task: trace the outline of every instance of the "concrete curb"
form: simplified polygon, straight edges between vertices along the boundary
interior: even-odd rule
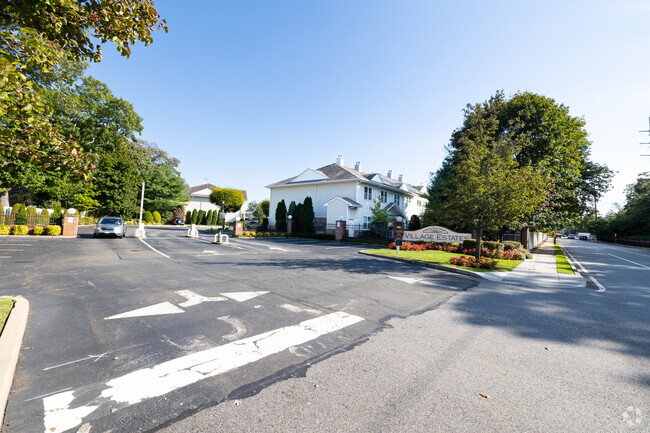
[[[29,312],[29,302],[22,297],[2,296],[14,300],[14,306],[10,313],[0,336],[0,428],[3,424],[5,411],[11,389],[13,382],[14,376]]]
[[[429,263],[410,259],[395,257],[382,256],[377,254],[367,253],[363,251],[359,251],[359,253],[365,255],[389,260],[400,261],[420,266],[455,273],[475,277],[481,278],[492,281],[497,281],[496,280],[485,275],[483,273],[449,267],[432,263]],[[500,277],[499,281],[504,277]]]

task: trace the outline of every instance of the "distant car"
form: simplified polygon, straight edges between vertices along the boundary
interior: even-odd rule
[[[245,223],[247,228],[249,228],[253,229],[257,227],[259,223],[257,220],[247,220]]]
[[[573,234],[569,234],[568,237],[568,239],[575,239],[575,235]]]
[[[562,234],[561,237],[562,238],[567,238],[567,235],[566,234]]]
[[[172,222],[173,225],[184,225],[184,218],[182,217],[175,217]]]
[[[590,233],[586,233],[582,232],[577,234],[576,237],[581,240],[589,240],[590,236]]]
[[[96,238],[102,236],[114,236],[121,239],[126,235],[126,225],[124,221],[121,217],[109,217],[107,216],[100,219],[100,220],[96,225],[93,233],[93,237]]]

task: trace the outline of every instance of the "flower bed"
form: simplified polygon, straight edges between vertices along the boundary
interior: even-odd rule
[[[498,264],[498,261],[487,257],[482,257],[477,261],[473,255],[468,257],[453,257],[449,259],[449,263],[454,265],[482,269],[488,269],[495,270]]]
[[[414,243],[408,242],[403,242],[400,250],[407,251],[421,251],[434,250],[467,255],[475,256],[475,248],[464,248],[461,244],[455,243],[450,244],[446,243],[424,242],[418,242]],[[506,250],[482,248],[481,255],[483,257],[497,259],[522,261],[531,254],[523,248]],[[396,249],[394,242],[389,244],[389,249]]]

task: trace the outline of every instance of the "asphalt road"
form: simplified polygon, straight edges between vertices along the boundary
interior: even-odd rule
[[[45,431],[114,432],[151,431],[176,424],[180,420],[225,401],[236,401],[256,394],[281,380],[304,376],[310,366],[364,344],[369,338],[388,327],[387,321],[430,312],[477,283],[476,279],[359,255],[360,246],[305,240],[265,239],[233,240],[230,245],[214,245],[207,234],[198,239],[185,238],[185,228],[147,229],[147,239],[92,239],[90,228],[81,228],[79,238],[5,237],[0,239],[0,293],[22,295],[30,300],[31,312],[5,421],[4,432],[41,432]]]

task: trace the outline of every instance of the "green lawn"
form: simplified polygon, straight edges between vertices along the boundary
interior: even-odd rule
[[[9,313],[13,307],[13,300],[5,298],[0,298],[0,334],[4,326],[5,321],[9,314]]]
[[[397,257],[426,262],[478,272],[510,271],[517,267],[522,261],[506,260],[498,260],[497,268],[493,271],[488,269],[479,269],[449,264],[449,259],[453,257],[459,257],[463,256],[462,254],[450,253],[436,250],[418,251],[400,251],[399,256],[396,252],[396,250],[388,249],[377,249],[373,250],[365,250],[366,253],[392,257]]]
[[[556,264],[558,273],[570,274],[574,274],[573,270],[570,265],[567,259],[558,244],[554,244],[556,259]]]

